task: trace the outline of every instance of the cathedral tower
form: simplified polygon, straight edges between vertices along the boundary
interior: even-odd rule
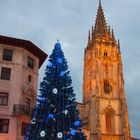
[[[123,70],[121,54],[119,41],[116,41],[113,30],[110,29],[110,26],[107,25],[101,3],[99,0],[99,5],[96,19],[95,26],[93,26],[91,31],[89,31],[88,43],[84,53],[84,66],[83,89],[83,104],[79,104],[79,108],[81,116],[84,122],[85,130],[88,134],[89,140],[130,140],[130,127],[129,123],[127,106],[125,97],[124,88]]]

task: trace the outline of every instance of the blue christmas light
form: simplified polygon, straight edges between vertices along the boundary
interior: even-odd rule
[[[46,100],[44,99],[46,98],[40,97],[38,95],[37,100],[42,101]]]
[[[76,130],[75,129],[71,129],[70,133],[73,137],[76,133]]]
[[[76,126],[80,126],[81,122],[78,120],[74,122],[75,127]]]
[[[59,58],[56,60],[58,61],[56,62],[61,64],[62,63],[62,59],[60,58]]]
[[[47,67],[48,65],[48,67],[52,67],[53,65],[49,60],[48,63]]]
[[[48,117],[48,119],[53,119],[54,118],[54,114],[49,114]]]
[[[61,71],[60,73],[61,74],[59,75],[63,77],[65,73],[65,71]]]

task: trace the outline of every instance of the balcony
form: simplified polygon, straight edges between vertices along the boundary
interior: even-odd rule
[[[13,115],[22,115],[31,116],[33,111],[33,108],[25,106],[25,105],[18,104],[14,104],[13,107]]]

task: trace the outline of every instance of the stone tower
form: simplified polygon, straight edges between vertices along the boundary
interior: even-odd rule
[[[125,96],[124,88],[123,69],[121,54],[119,41],[116,41],[113,30],[110,30],[110,26],[107,25],[101,3],[99,0],[99,5],[96,19],[95,26],[93,26],[91,31],[89,31],[88,43],[84,53],[84,66],[83,89],[83,103],[78,105],[80,112],[81,117],[84,123],[85,130],[88,136],[88,140],[130,140],[130,128],[128,114],[127,106]]]

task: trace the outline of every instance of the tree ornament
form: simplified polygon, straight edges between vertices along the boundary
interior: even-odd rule
[[[58,138],[62,138],[63,136],[62,132],[58,132],[57,135]]]
[[[62,59],[60,58],[58,58],[57,61],[57,63],[61,64],[62,63]]]
[[[68,110],[67,109],[62,112],[66,115],[68,114]]]
[[[31,124],[36,124],[36,119],[34,118],[31,120]]]
[[[54,88],[53,91],[54,94],[57,94],[58,93],[58,89],[56,88]]]
[[[46,135],[45,131],[41,131],[40,134],[41,137],[44,137]]]

